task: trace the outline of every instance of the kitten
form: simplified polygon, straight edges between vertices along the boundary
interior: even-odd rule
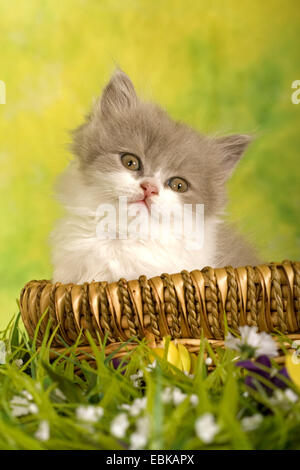
[[[116,281],[120,278],[136,279],[142,274],[151,277],[166,272],[171,273],[202,268],[206,266],[219,267],[229,265],[236,266],[257,263],[256,255],[234,230],[225,224],[222,220],[226,199],[225,184],[251,140],[248,135],[236,135],[220,138],[213,138],[202,135],[182,123],[175,122],[157,105],[142,101],[137,97],[133,84],[125,73],[117,69],[84,124],[74,131],[72,150],[76,157],[62,176],[58,188],[58,196],[67,213],[58,224],[51,236],[53,246],[52,257],[54,268],[53,281],[81,283],[95,281]],[[194,204],[204,204],[204,245],[197,249],[188,249],[181,239],[177,239],[171,227],[158,239],[137,239],[128,232],[127,240],[119,236],[114,239],[102,239],[97,236],[97,227],[100,221],[98,207],[102,204],[109,204],[118,209],[120,195],[128,197],[128,207],[148,214],[153,206],[165,210],[176,204]],[[117,223],[117,232],[121,232]]]

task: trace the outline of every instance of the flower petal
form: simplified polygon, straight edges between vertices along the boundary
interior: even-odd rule
[[[191,358],[189,353],[185,346],[183,344],[179,343],[177,346],[180,358],[181,364],[181,369],[185,372],[189,373],[191,368]]]
[[[300,362],[298,358],[293,355],[287,355],[286,358],[286,366],[287,372],[293,382],[300,388]]]

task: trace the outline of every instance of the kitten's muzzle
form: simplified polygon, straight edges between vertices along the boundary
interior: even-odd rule
[[[154,195],[158,195],[159,193],[159,191],[156,185],[150,182],[146,181],[140,184],[140,186],[144,192],[144,197],[145,199]]]

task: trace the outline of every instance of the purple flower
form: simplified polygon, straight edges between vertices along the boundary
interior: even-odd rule
[[[260,376],[271,383],[277,388],[284,390],[289,387],[280,377],[291,380],[288,375],[287,371],[285,367],[279,370],[274,372],[271,362],[268,356],[264,355],[260,355],[255,361],[247,360],[239,361],[236,365],[256,374]],[[245,384],[253,389],[257,390],[256,382],[259,381],[266,391],[271,394],[273,389],[267,386],[264,382],[259,380],[259,377],[255,377],[248,375],[245,380]]]
[[[111,361],[112,365],[114,369],[119,369],[119,368],[122,362],[122,365],[119,371],[120,371],[122,375],[124,375],[126,370],[126,367],[125,367],[128,363],[118,358],[113,358]]]

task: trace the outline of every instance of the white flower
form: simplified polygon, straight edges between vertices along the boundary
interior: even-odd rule
[[[53,391],[54,395],[58,398],[65,401],[67,399],[65,395],[59,388],[55,388]]]
[[[10,404],[13,416],[17,417],[29,414],[29,403],[27,399],[19,396],[13,396],[13,397],[10,402]]]
[[[136,398],[132,404],[129,410],[129,412],[131,416],[138,416],[143,409],[145,409],[145,408],[147,404],[147,398],[145,397],[141,398]]]
[[[144,448],[147,442],[147,437],[144,435],[137,432],[135,432],[131,434],[130,439],[130,445],[129,449],[131,450],[135,450],[142,449]]]
[[[199,399],[197,395],[196,394],[192,394],[190,397],[190,402],[192,406],[197,406],[199,402]]]
[[[36,404],[32,402],[33,398],[31,394],[30,394],[26,391],[22,391],[24,392],[21,392],[24,397],[22,397],[18,395],[13,396],[13,397],[10,402],[11,411],[13,416],[16,417],[24,416],[28,414],[34,414],[38,413],[38,408]]]
[[[141,383],[141,379],[143,378],[143,372],[142,370],[138,370],[136,374],[134,374],[130,375],[130,378],[133,383],[134,387],[136,388],[140,387]]]
[[[172,401],[173,397],[173,389],[170,387],[166,387],[162,392],[161,398],[163,403],[170,403]]]
[[[243,326],[239,328],[241,338],[236,338],[230,333],[227,334],[225,342],[225,346],[229,348],[237,351],[242,352],[246,351],[250,357],[257,357],[261,355],[266,355],[270,357],[278,355],[277,344],[271,336],[265,332],[258,333],[257,327]]]
[[[207,357],[205,361],[205,364],[208,366],[210,366],[213,362],[211,357]]]
[[[241,420],[241,422],[242,426],[245,431],[252,431],[258,428],[261,423],[263,419],[262,415],[260,414],[254,414],[253,416],[245,417]]]
[[[180,404],[186,399],[187,395],[187,394],[183,392],[180,388],[176,387],[165,387],[162,392],[161,396],[162,402],[166,404],[171,403],[169,404],[173,403],[176,407]],[[198,403],[198,397],[194,394],[193,393],[190,397],[190,403],[195,407]]]
[[[131,409],[131,405],[125,403],[123,404],[122,404],[118,407],[121,409],[126,410],[124,411],[129,411]]]
[[[147,416],[146,416],[139,418],[136,423],[136,431],[131,434],[130,439],[130,450],[134,450],[143,449],[146,445],[148,440],[149,430],[149,420]]]
[[[95,406],[91,405],[87,406],[81,405],[76,410],[76,416],[78,420],[89,422],[97,422],[103,416],[104,412],[103,408],[99,406]]]
[[[191,379],[194,379],[194,374],[192,374],[186,371],[183,371],[184,375]]]
[[[23,360],[21,359],[17,359],[14,361],[16,366],[19,368],[21,368],[23,364]]]
[[[148,434],[149,430],[149,421],[148,416],[144,416],[136,420],[136,426],[137,430],[146,434]]]
[[[27,400],[32,401],[33,401],[33,396],[26,390],[24,390],[21,392],[22,394]]]
[[[274,405],[279,406],[283,409],[287,409],[286,410],[290,408],[292,403],[296,403],[299,399],[299,397],[293,390],[288,388],[288,389],[284,390],[276,389],[273,394],[270,398],[270,402]]]
[[[111,434],[112,434],[116,437],[120,438],[124,438],[125,435],[129,424],[128,418],[126,413],[119,413],[113,420],[110,427]]]
[[[295,393],[292,389],[287,388],[284,392],[285,395],[287,399],[293,403],[296,403],[299,399],[299,395]]]
[[[50,427],[48,421],[44,421],[46,420],[42,421],[41,422],[34,436],[35,436],[35,438],[41,441],[45,441],[49,440],[50,436]]]
[[[215,421],[215,420],[214,416],[210,413],[206,413],[197,419],[195,423],[195,429],[197,437],[207,444],[213,442],[215,436],[219,431],[219,427]]]
[[[183,402],[187,395],[180,390],[179,388],[175,387],[173,391],[173,402],[175,406],[178,405]]]
[[[147,398],[145,397],[141,397],[143,398],[136,398],[131,405],[125,403],[120,405],[120,409],[122,409],[126,411],[128,411],[131,416],[137,416],[142,412],[140,411],[144,410],[147,404]]]
[[[300,340],[294,340],[291,346],[291,349],[294,350],[293,355],[293,363],[297,364],[298,363],[300,362],[299,360],[300,358]]]
[[[162,402],[166,404],[168,403],[172,403],[176,406],[183,402],[187,395],[186,393],[182,392],[182,390],[177,387],[174,388],[170,387],[166,387],[162,392],[161,399],[162,397]],[[191,400],[193,401],[193,397]]]
[[[7,354],[5,342],[1,340],[0,343],[0,364],[5,364],[6,362],[6,354]]]
[[[156,367],[157,366],[157,362],[155,359],[153,362],[146,367],[146,369],[148,372],[152,372]]]

